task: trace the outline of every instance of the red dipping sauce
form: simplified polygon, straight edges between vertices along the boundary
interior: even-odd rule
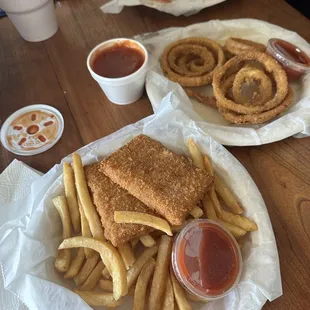
[[[239,281],[242,270],[242,260],[239,247],[233,236],[224,228],[214,221],[208,220],[196,220],[187,225],[179,234],[174,243],[172,255],[172,262],[173,270],[178,280],[187,291],[202,300],[211,300],[221,298],[228,294],[237,284]]]
[[[278,61],[279,61],[284,68],[288,77],[290,81],[298,79],[302,75],[306,73],[310,72],[310,57],[303,51],[296,46],[286,41],[279,39],[270,39],[268,42],[266,52],[273,57]]]
[[[143,64],[145,60],[145,56],[143,51],[136,45],[130,40],[117,43],[115,43],[111,46],[105,47],[98,51],[94,56],[91,65],[92,70],[97,74],[103,77],[110,78],[119,78],[124,77],[130,75],[140,69]]]

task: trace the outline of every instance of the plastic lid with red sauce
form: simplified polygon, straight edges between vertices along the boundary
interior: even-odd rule
[[[270,55],[278,61],[282,65],[286,72],[288,76],[289,80],[296,80],[302,75],[310,72],[310,57],[303,51],[292,43],[276,38],[273,38],[268,41],[267,46],[266,53]]]
[[[172,254],[172,264],[173,270],[178,280],[181,284],[188,292],[202,300],[212,300],[221,298],[228,294],[239,282],[242,271],[242,259],[239,247],[236,241],[230,232],[214,221],[208,220],[195,220],[186,226],[179,234],[174,242]]]

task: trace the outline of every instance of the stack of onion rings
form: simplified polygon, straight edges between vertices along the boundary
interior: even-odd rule
[[[266,48],[266,46],[262,44],[252,41],[239,38],[230,37],[225,43],[225,48],[229,53],[233,55],[237,55],[244,52],[252,52],[254,51],[265,52]]]
[[[213,79],[213,89],[217,104],[218,109],[224,118],[233,123],[245,123],[258,124],[267,121],[284,112],[293,101],[293,95],[292,91],[289,87],[287,77],[283,68],[272,57],[260,52],[244,52],[231,59],[215,71]],[[251,83],[254,81],[258,83],[258,93],[256,93],[246,103],[240,94],[241,87],[243,83]],[[262,69],[254,68],[247,63],[253,61],[258,62]],[[229,72],[234,73],[227,76]],[[272,92],[275,87],[275,94]]]
[[[221,66],[225,63],[225,56],[222,47],[214,41],[206,38],[193,37],[180,40],[172,43],[166,48],[161,58],[161,66],[164,74],[171,80],[178,83],[183,86],[189,87],[202,86],[212,83],[213,75],[215,69]]]

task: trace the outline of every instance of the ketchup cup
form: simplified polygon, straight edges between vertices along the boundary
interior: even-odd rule
[[[97,82],[110,101],[116,104],[123,105],[132,103],[138,100],[143,95],[144,85],[147,71],[148,59],[148,54],[146,48],[139,42],[131,39],[123,38],[118,38],[116,39],[108,40],[96,46],[89,54],[87,60],[87,66],[91,75]],[[125,45],[138,51],[144,56],[144,60],[141,66],[134,72],[126,76],[118,77],[114,78],[102,76],[95,72],[94,64],[96,60],[96,57],[105,51],[119,45]],[[121,65],[115,63],[115,70],[119,70]],[[113,65],[108,64],[110,68]]]

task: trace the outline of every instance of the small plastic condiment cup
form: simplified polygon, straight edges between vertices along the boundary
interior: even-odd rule
[[[305,64],[303,64],[288,58],[277,46],[277,42],[282,42],[293,50],[300,51],[298,52],[305,53],[302,51],[296,46],[286,41],[279,39],[275,38],[271,38],[267,43],[266,53],[273,57],[274,58],[279,62],[281,63],[287,73],[289,80],[295,80],[297,79],[302,75],[306,73],[310,73],[310,66]]]
[[[220,299],[227,295],[230,291],[234,289],[239,282],[242,272],[242,256],[238,245],[231,233],[218,223],[214,221],[205,219],[200,219],[192,222],[185,226],[175,239],[172,252],[172,269],[177,279],[187,292],[194,296],[202,301],[206,301]],[[225,267],[220,270],[223,262],[226,263],[225,257],[219,257],[219,255],[224,255],[222,251],[216,250],[220,245],[210,241],[211,235],[203,239],[203,229],[206,234],[208,229],[219,233],[230,245],[228,253],[234,257],[234,263],[232,266],[233,271],[230,270],[232,274],[227,275],[228,280],[225,280],[225,289],[221,288],[207,288],[202,286],[201,275],[204,271],[209,280],[216,274],[219,274],[224,280],[223,271]],[[202,255],[207,255],[207,252],[201,252],[202,246],[202,242],[209,242],[208,249],[215,251],[214,257],[216,257],[216,262],[221,261],[221,263],[212,266],[212,262],[208,262],[204,268],[203,263]],[[195,264],[194,267],[185,264]],[[186,247],[184,242],[187,242]]]
[[[144,89],[145,80],[148,67],[148,54],[146,48],[142,44],[137,41],[131,39],[125,38],[116,38],[104,42],[98,45],[92,50],[88,56],[87,61],[87,66],[89,71],[91,75],[97,82],[110,101],[116,104],[123,105],[131,104],[136,101],[142,96]],[[98,53],[103,50],[114,45],[122,43],[124,41],[130,41],[137,47],[141,50],[144,55],[144,62],[138,70],[127,76],[119,78],[109,78],[101,76],[94,72],[92,68],[93,61]]]

